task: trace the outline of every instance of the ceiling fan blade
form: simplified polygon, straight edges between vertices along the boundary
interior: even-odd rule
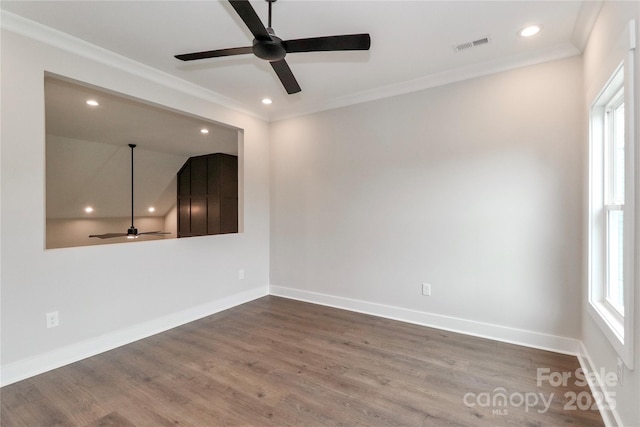
[[[190,53],[186,54],[175,55],[175,59],[176,58],[183,61],[189,61],[209,58],[231,56],[236,55],[249,54],[253,53],[253,48],[250,46],[246,47],[242,47],[223,49],[206,51]]]
[[[301,89],[291,70],[288,65],[284,59],[280,60],[271,62],[270,63],[272,67],[278,76],[288,94],[292,94],[297,93],[301,91]]]
[[[248,0],[229,0],[230,3],[245,24],[257,40],[262,41],[267,40],[271,40],[271,36],[268,32]]]
[[[308,38],[283,41],[282,43],[287,53],[326,51],[366,50],[369,50],[371,43],[370,34],[354,34],[352,35],[344,35]]]
[[[171,234],[170,232],[154,231],[150,232],[141,232],[136,235],[167,235]]]
[[[94,235],[89,235],[90,238],[95,238],[106,239],[118,237],[122,237],[127,236],[127,233],[104,233],[106,234]]]

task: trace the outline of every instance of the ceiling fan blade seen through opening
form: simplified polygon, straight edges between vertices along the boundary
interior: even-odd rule
[[[127,236],[127,233],[104,233],[106,234],[94,235],[89,235],[90,238],[95,238],[106,239],[118,237],[123,237]]]

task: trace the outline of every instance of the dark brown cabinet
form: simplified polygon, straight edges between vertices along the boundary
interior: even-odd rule
[[[185,163],[178,173],[178,237],[185,237],[232,233],[238,233],[238,163],[237,156],[219,153],[192,157]]]

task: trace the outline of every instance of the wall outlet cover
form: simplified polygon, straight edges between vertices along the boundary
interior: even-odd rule
[[[59,312],[57,311],[53,311],[55,312],[50,312],[46,313],[45,318],[46,316],[46,327],[49,328],[57,327],[59,324]]]
[[[423,283],[422,286],[422,295],[429,296],[431,295],[431,285],[426,283]]]

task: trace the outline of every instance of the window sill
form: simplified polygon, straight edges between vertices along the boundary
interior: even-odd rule
[[[613,337],[619,345],[624,345],[624,323],[620,321],[619,316],[613,313],[613,309],[604,302],[600,301],[590,301],[590,305],[595,313],[592,312],[592,316],[596,317],[596,322],[601,323],[601,327],[606,329],[602,331],[607,335],[613,335]]]
[[[625,318],[621,323],[619,316],[613,313],[613,309],[609,305],[602,301],[589,301],[587,310],[618,355],[629,369],[633,369],[632,351],[631,348],[633,339],[625,345]]]

